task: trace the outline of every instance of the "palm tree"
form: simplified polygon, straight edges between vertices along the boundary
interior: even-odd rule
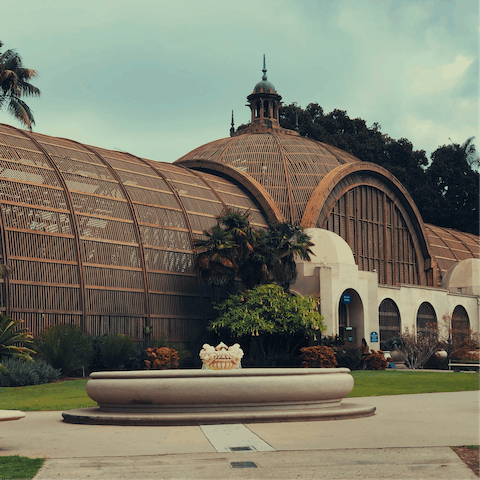
[[[195,240],[194,245],[199,252],[196,258],[196,262],[197,266],[201,272],[203,279],[213,288],[214,300],[218,302],[222,287],[227,287],[233,283],[238,266],[235,260],[235,249],[237,245],[231,238],[230,232],[223,229],[217,224],[210,231],[204,231],[205,239],[199,239]]]
[[[28,106],[20,97],[22,96],[40,96],[40,90],[28,82],[39,74],[34,70],[23,67],[20,55],[13,50],[9,49],[2,53],[0,52],[0,111],[5,105],[8,112],[12,115],[31,131],[32,127],[35,123],[32,111]],[[0,40],[0,50],[3,44]]]
[[[295,261],[295,256],[306,261],[310,261],[310,254],[314,254],[310,248],[314,244],[310,241],[310,237],[304,232],[302,227],[286,223],[280,223],[269,227],[266,240],[267,246],[267,264],[271,272],[276,283],[280,285],[288,291],[291,284],[295,282],[297,278],[297,269]]]

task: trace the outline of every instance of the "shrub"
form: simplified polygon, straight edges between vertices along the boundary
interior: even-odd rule
[[[364,364],[362,354],[358,348],[350,348],[346,345],[343,347],[337,349],[336,353],[337,367],[345,367],[351,370],[361,370]]]
[[[79,370],[83,367],[88,369],[93,353],[92,338],[79,327],[74,325],[59,325],[47,329],[41,336],[40,340],[35,340],[34,347],[40,357],[46,361],[53,367],[61,370],[62,375],[67,376]]]
[[[18,327],[24,320],[11,320],[8,316],[0,315],[0,360],[4,357],[12,357],[21,358],[32,361],[31,355],[36,352],[24,346],[20,346],[17,344],[31,344],[33,340],[33,336],[29,333],[27,329],[18,329]]]
[[[153,348],[168,347],[177,351],[179,357],[179,361],[180,365],[184,364],[187,359],[191,357],[191,354],[189,350],[183,343],[179,342],[168,341],[163,333],[159,338],[154,340],[150,342],[149,347]]]
[[[309,347],[305,347],[300,350],[303,361],[302,365],[306,368],[331,368],[336,367],[337,363],[333,349],[329,347],[325,346],[313,346]]]
[[[167,347],[156,347],[152,348],[147,348],[145,351],[148,358],[145,362],[147,369],[158,369],[162,370],[167,369],[173,369],[178,368],[179,364],[179,356],[177,351],[171,348]]]
[[[136,345],[133,339],[126,335],[110,335],[106,336],[100,336],[92,337],[94,356],[90,368],[91,371],[107,370],[118,370],[127,369],[131,363],[136,351]]]
[[[17,387],[29,385],[34,385],[48,383],[59,378],[61,370],[55,369],[43,360],[37,360],[33,362],[14,358],[7,358],[3,363],[4,368],[0,369],[0,387]]]
[[[372,370],[383,370],[387,367],[388,363],[382,350],[374,351],[376,350],[371,350],[371,353],[364,359],[367,369]]]

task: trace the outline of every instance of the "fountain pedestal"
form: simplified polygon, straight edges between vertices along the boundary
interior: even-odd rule
[[[98,403],[98,407],[67,411],[62,414],[66,422],[74,423],[136,425],[185,425],[320,420],[359,417],[373,415],[376,408],[342,401],[353,388],[354,381],[348,368],[245,368],[229,370],[165,370],[122,372],[98,372],[91,374],[86,388],[88,396]]]

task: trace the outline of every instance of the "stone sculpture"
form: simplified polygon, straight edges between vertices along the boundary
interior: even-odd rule
[[[241,368],[241,359],[244,354],[238,343],[235,344],[229,347],[222,342],[215,347],[205,343],[199,355],[203,363],[202,369],[215,370],[228,370]]]

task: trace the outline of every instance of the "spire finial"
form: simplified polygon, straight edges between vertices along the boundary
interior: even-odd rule
[[[235,134],[234,121],[234,112],[232,109],[232,116],[231,123],[230,136],[233,136],[234,132]]]
[[[262,80],[265,81],[267,80],[267,77],[266,72],[267,72],[265,60],[265,53],[263,56],[263,68],[262,72],[263,72]]]

